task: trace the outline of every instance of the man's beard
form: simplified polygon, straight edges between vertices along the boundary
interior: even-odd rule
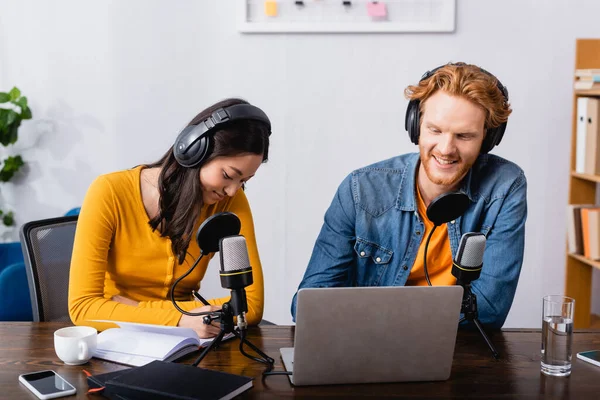
[[[426,175],[431,182],[437,185],[446,186],[451,186],[455,185],[461,181],[473,164],[473,163],[466,164],[460,157],[456,164],[458,168],[452,175],[444,174],[436,174],[434,170],[431,170],[430,163],[437,163],[437,162],[430,153],[426,153],[424,149],[420,147],[420,156],[421,162],[424,167]]]

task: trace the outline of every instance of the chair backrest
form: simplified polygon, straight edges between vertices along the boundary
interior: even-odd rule
[[[34,321],[69,321],[68,304],[68,295],[69,273],[75,232],[78,216],[76,215],[29,222],[23,225],[20,231],[20,236],[24,257],[31,301]]]

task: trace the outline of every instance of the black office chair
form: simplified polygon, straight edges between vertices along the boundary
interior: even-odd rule
[[[23,225],[20,231],[21,244],[24,256],[27,278],[31,300],[34,321],[70,321],[68,310],[68,296],[69,274],[75,232],[78,216],[74,215],[29,222]]]
[[[25,261],[25,266],[32,307],[33,317],[34,322],[57,321],[70,321],[68,310],[68,296],[69,274],[74,238],[78,215],[74,215],[29,222],[23,225],[20,232],[21,244]],[[271,322],[263,319],[259,325],[276,325]]]

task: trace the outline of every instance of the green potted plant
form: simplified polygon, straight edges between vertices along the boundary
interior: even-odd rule
[[[0,243],[0,287],[2,291],[0,301],[0,320],[31,320],[31,305],[29,299],[23,256],[20,242]],[[14,87],[8,92],[0,92],[0,142],[5,148],[14,144],[18,138],[18,130],[23,120],[31,119],[32,115],[26,97],[21,95],[19,88]],[[0,178],[0,194],[2,190],[2,183],[11,180],[15,174],[25,163],[20,155],[9,155],[1,161]],[[0,202],[0,212],[1,224],[9,227],[15,224],[13,211]]]
[[[18,130],[23,120],[32,119],[32,114],[27,102],[27,98],[23,96],[18,88],[14,87],[9,93],[0,92],[0,143],[5,147],[12,145],[18,140]],[[10,180],[20,168],[24,165],[24,161],[20,155],[10,155],[2,161],[2,167],[0,170],[0,182],[6,182]],[[0,204],[0,216],[4,225],[9,226],[14,225],[14,216],[12,211],[6,209]]]

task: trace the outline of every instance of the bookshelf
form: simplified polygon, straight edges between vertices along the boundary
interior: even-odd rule
[[[574,328],[589,328],[592,324],[596,326],[600,320],[600,316],[591,314],[592,294],[592,273],[594,268],[600,269],[600,262],[591,260],[576,254],[566,253],[566,273],[565,294],[576,300],[574,323]],[[600,97],[600,90],[595,89],[591,90],[573,90],[573,101],[570,168],[569,189],[569,204],[590,204],[596,202],[596,187],[600,180],[600,175],[583,174],[574,172],[576,164],[577,98],[581,96]],[[600,39],[577,39],[576,44],[575,69],[585,69],[600,68]]]
[[[600,183],[600,175],[594,175],[579,173],[575,172],[571,172],[571,177],[587,181],[592,182]]]

